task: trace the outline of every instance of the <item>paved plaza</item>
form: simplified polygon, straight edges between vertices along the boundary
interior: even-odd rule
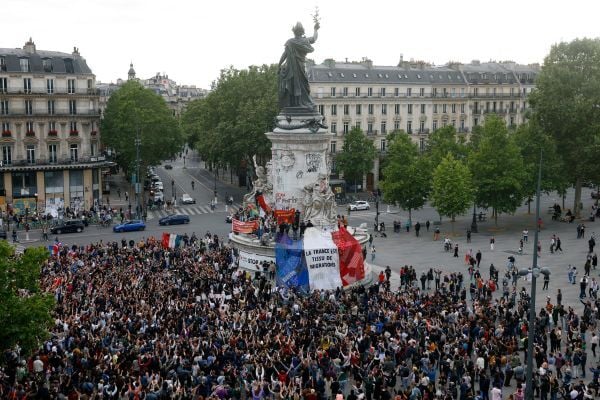
[[[517,268],[527,268],[532,265],[532,253],[534,249],[535,219],[535,202],[532,202],[530,215],[526,205],[520,207],[514,215],[499,215],[497,226],[490,217],[491,211],[487,214],[487,221],[478,223],[479,233],[472,234],[471,243],[467,243],[466,232],[471,226],[472,214],[457,218],[452,233],[452,225],[447,218],[443,218],[440,228],[440,240],[433,241],[435,227],[433,221],[439,221],[439,216],[433,208],[427,206],[423,209],[411,212],[413,225],[418,221],[422,227],[418,238],[413,228],[407,233],[404,226],[408,218],[408,213],[397,208],[380,205],[380,221],[385,222],[387,238],[376,235],[373,242],[376,249],[376,257],[374,263],[382,269],[389,265],[393,272],[392,278],[393,288],[399,285],[399,269],[405,265],[411,265],[417,270],[417,276],[432,267],[441,269],[445,272],[462,272],[468,278],[468,267],[465,263],[465,253],[471,248],[474,255],[479,249],[483,254],[480,268],[483,279],[489,278],[489,267],[492,263],[500,272],[500,280],[507,268],[508,256],[515,256]],[[541,197],[540,215],[543,221],[543,227],[539,235],[542,248],[538,263],[541,267],[547,267],[551,272],[549,290],[542,291],[542,277],[538,278],[537,293],[536,297],[538,306],[549,294],[555,304],[557,288],[562,288],[565,304],[582,308],[579,298],[579,285],[568,284],[567,270],[569,263],[578,269],[577,281],[583,276],[588,246],[588,239],[596,230],[600,234],[600,221],[590,222],[588,218],[576,220],[572,223],[553,221],[548,210],[555,202],[562,206],[562,198],[553,193]],[[366,222],[371,230],[375,216],[375,206],[371,203],[371,210],[362,212],[351,212],[349,220],[351,226]],[[592,189],[582,188],[583,215],[588,216],[594,201],[590,195]],[[448,252],[444,251],[443,240],[446,235],[459,246],[459,257],[455,258],[452,251]],[[561,238],[563,252],[550,253],[550,242],[553,234]],[[518,253],[519,241],[525,228],[529,229],[529,240],[525,244],[522,255]],[[574,192],[573,188],[566,194],[564,211],[572,207]],[[585,238],[577,239],[576,226],[581,223],[585,224]],[[400,233],[393,233],[393,220],[401,221],[402,227]],[[600,271],[592,270],[591,277],[599,278]],[[489,249],[492,236],[495,240],[494,250]],[[431,221],[429,232],[424,228],[427,220]],[[520,279],[519,288],[528,282]],[[370,253],[367,260],[371,260]],[[340,208],[340,212],[346,212]]]

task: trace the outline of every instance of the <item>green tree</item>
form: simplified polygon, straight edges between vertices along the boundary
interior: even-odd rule
[[[571,43],[562,42],[553,46],[545,59],[543,67],[536,80],[536,87],[529,99],[534,112],[532,116],[542,129],[553,137],[560,148],[559,153],[563,160],[567,178],[575,187],[574,211],[578,217],[580,215],[581,183],[587,180],[598,180],[600,173],[598,162],[600,158],[600,67],[600,39],[584,39],[574,39]]]
[[[355,127],[344,136],[344,143],[341,151],[335,157],[336,163],[339,171],[343,172],[345,181],[354,182],[356,192],[357,182],[362,182],[363,176],[367,173],[372,170],[377,152],[372,140],[365,135],[360,128]]]
[[[178,121],[174,117],[163,98],[135,81],[128,81],[116,92],[109,99],[101,126],[104,144],[116,150],[116,161],[126,172],[133,172],[136,164],[136,138],[139,134],[141,167],[158,164],[162,160],[171,158],[180,150],[183,143],[181,132]]]
[[[14,248],[2,239],[0,243],[0,349],[5,350],[18,345],[23,349],[23,354],[27,355],[33,350],[39,346],[41,342],[48,337],[48,330],[52,323],[51,312],[54,305],[54,299],[51,294],[41,292],[39,284],[41,270],[41,266],[48,257],[48,251],[42,247],[29,249],[21,256],[14,256]]]
[[[531,200],[534,196],[536,191],[540,153],[541,149],[543,153],[542,173],[541,190],[545,192],[556,191],[560,193],[565,193],[569,183],[564,171],[565,169],[561,158],[558,153],[556,143],[553,137],[541,130],[534,120],[519,126],[514,133],[515,140],[521,151],[524,167],[523,195]],[[531,212],[530,207],[532,202],[528,200],[528,212]]]
[[[505,121],[495,116],[491,116],[486,119],[480,135],[477,149],[470,154],[469,164],[473,178],[474,187],[476,192],[475,198],[478,206],[492,207],[496,225],[499,213],[513,213],[521,203],[523,198],[525,174],[522,156],[513,136],[509,135],[506,126]]]
[[[265,134],[272,129],[274,119],[278,112],[277,87],[277,65],[264,65],[259,67],[253,66],[243,70],[231,68],[222,71],[218,80],[213,86],[212,90],[205,98],[194,101],[188,106],[181,119],[183,129],[189,142],[193,144],[203,158],[215,165],[228,165],[238,169],[241,163],[252,166],[252,157],[256,155],[263,160],[270,156],[271,145]]]
[[[463,161],[455,159],[451,153],[448,153],[434,170],[432,180],[432,187],[431,198],[432,204],[441,216],[446,216],[451,218],[452,226],[452,232],[454,232],[454,227],[455,217],[464,213],[468,210],[473,200],[473,190],[471,174],[468,167]]]
[[[401,132],[393,135],[389,136],[390,140],[383,170],[384,179],[381,183],[384,195],[384,199],[388,202],[397,204],[401,207],[409,212],[409,223],[412,224],[412,210],[421,208],[424,205],[429,192],[431,176],[428,169],[428,163],[426,159],[420,155],[417,145],[413,142],[407,134]]]
[[[431,165],[431,170],[434,170],[449,153],[457,160],[464,160],[467,158],[468,150],[464,136],[457,136],[456,129],[451,125],[447,125],[431,133],[427,141],[427,145],[424,153]]]

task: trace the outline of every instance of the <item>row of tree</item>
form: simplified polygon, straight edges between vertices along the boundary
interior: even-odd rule
[[[485,124],[474,129],[470,141],[466,142],[463,136],[457,134],[453,126],[446,126],[431,134],[425,150],[421,152],[416,144],[403,132],[395,132],[389,135],[389,147],[384,161],[382,187],[385,200],[399,205],[410,212],[423,206],[428,199],[439,213],[454,220],[456,216],[463,214],[474,205],[492,209],[497,222],[498,214],[514,212],[524,199],[531,198],[535,192],[535,179],[541,148],[544,153],[544,173],[543,190],[564,192],[568,185],[562,162],[552,141],[531,123],[521,125],[514,131],[508,130],[503,119],[493,116],[486,119]]]

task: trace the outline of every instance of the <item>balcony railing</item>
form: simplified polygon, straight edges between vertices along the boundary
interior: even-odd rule
[[[489,93],[471,93],[467,96],[470,98],[521,98],[521,92],[517,92],[515,93],[495,93],[497,94]]]
[[[97,117],[101,114],[99,110],[89,110],[79,111],[75,114],[70,112],[67,110],[59,110],[56,112],[51,113],[45,112],[36,112],[32,114],[26,113],[24,109],[17,109],[15,110],[11,110],[11,112],[3,114],[2,113],[3,117],[12,117],[41,118],[66,117],[70,118],[87,117]]]
[[[9,88],[2,93],[10,95],[13,94],[18,94],[30,96],[70,96],[78,95],[81,96],[83,95],[88,96],[98,96],[100,92],[98,89],[77,89],[73,91],[59,91],[55,89],[49,92],[47,89],[41,90],[28,90],[21,88]]]
[[[23,159],[16,160],[14,159],[9,163],[4,162],[1,166],[4,167],[14,167],[33,166],[56,165],[73,165],[95,163],[103,162],[107,161],[105,156],[89,156],[85,157],[80,157],[73,159],[68,157],[58,158],[37,158],[33,160]]]

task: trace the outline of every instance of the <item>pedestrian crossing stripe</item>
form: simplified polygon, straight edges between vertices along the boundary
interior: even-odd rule
[[[153,210],[148,212],[146,220],[151,220],[157,218],[159,219],[172,214],[193,215],[200,215],[214,213],[224,212],[225,208],[223,204],[219,204],[215,209],[216,210],[211,210],[210,205],[181,206],[177,207],[175,211],[159,210]],[[234,203],[232,206],[228,206],[228,212],[232,212],[235,210],[239,209],[242,205]]]

